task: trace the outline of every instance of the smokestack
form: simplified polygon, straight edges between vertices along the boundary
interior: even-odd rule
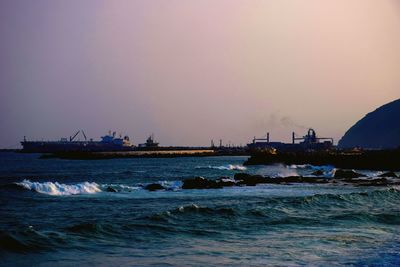
[[[270,133],[268,131],[267,136],[267,143],[271,142],[270,141]]]
[[[295,132],[292,132],[292,144],[295,144]]]

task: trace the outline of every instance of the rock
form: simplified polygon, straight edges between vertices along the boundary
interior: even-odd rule
[[[321,170],[317,170],[315,171],[310,175],[319,176],[323,176],[324,174],[325,173]]]
[[[381,177],[389,177],[398,178],[397,174],[393,172],[388,172],[384,173],[378,176]]]
[[[106,188],[106,192],[119,192],[117,190],[109,186]]]
[[[328,183],[328,180],[326,179],[317,178],[313,177],[292,176],[291,176],[287,177],[283,177],[273,178],[271,179],[275,181],[275,183],[283,184],[292,183]]]
[[[220,188],[224,187],[221,184],[214,180],[205,179],[204,177],[197,177],[193,178],[187,179],[183,181],[182,189],[213,189]]]
[[[146,190],[150,191],[165,190],[165,189],[166,188],[161,185],[157,183],[153,183],[151,184],[150,184],[146,186],[145,187]]]
[[[327,183],[330,182],[326,179],[317,178],[313,177],[291,176],[285,177],[278,177],[274,178],[268,177],[264,177],[260,175],[238,174],[239,175],[235,175],[235,180],[238,180],[237,184],[240,185],[254,186],[258,184],[278,184],[301,183]]]
[[[260,175],[252,175],[244,173],[237,173],[239,174],[235,174],[234,179],[239,182],[236,184],[241,185],[254,186],[258,184],[264,183],[268,183],[268,182],[270,178],[267,178]]]
[[[251,177],[252,175],[245,173],[237,173],[234,175],[234,179],[237,181],[238,180],[245,180],[247,178]]]
[[[362,177],[363,175],[356,172],[352,170],[339,170],[341,169],[335,171],[334,179],[335,178],[342,178],[349,179]]]
[[[288,176],[286,177],[277,177],[272,179],[276,181],[276,182],[281,184],[282,183],[299,183],[303,182],[303,177],[299,176]]]
[[[236,184],[236,182],[231,180],[232,179],[226,178],[224,178],[222,177],[217,180],[216,179],[217,184],[223,187],[228,187],[235,186]]]

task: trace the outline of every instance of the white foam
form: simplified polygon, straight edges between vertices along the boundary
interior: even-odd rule
[[[235,184],[236,180],[235,179],[227,178],[222,178],[221,181],[224,182],[234,182]]]
[[[286,167],[289,169],[296,170],[302,170],[317,171],[321,171],[323,172],[325,177],[333,177],[336,170],[334,167],[335,166],[327,165],[316,166],[309,164],[307,164],[297,165],[294,164]]]
[[[197,166],[196,169],[202,169],[206,168],[210,169],[227,170],[238,170],[243,171],[248,169],[244,166],[240,165],[227,164],[229,165],[217,166]]]
[[[102,191],[97,183],[91,182],[93,183],[87,182],[70,185],[65,184],[61,184],[57,182],[42,182],[44,183],[36,182],[32,182],[26,179],[21,182],[17,183],[16,184],[30,190],[36,191],[36,192],[49,195],[66,195],[89,194],[94,194]]]
[[[182,181],[159,181],[160,184],[165,188],[169,190],[176,191],[180,190],[182,186]]]
[[[299,164],[295,165],[297,164],[293,164],[289,166],[288,167],[288,168],[295,169],[306,169],[310,167],[312,165],[306,164],[299,165],[301,164]]]
[[[298,172],[294,170],[286,169],[288,170],[284,170],[276,174],[275,177],[285,177],[296,176],[300,176]]]

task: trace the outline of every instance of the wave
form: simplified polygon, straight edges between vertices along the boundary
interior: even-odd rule
[[[388,187],[390,188],[381,189],[365,192],[357,192],[341,194],[318,194],[311,196],[305,196],[299,204],[305,208],[313,208],[315,207],[322,208],[326,207],[327,209],[336,208],[363,208],[370,205],[377,205],[378,207],[382,205],[396,206],[396,205],[400,204],[400,191],[398,187]]]
[[[0,251],[7,251],[21,253],[35,252],[47,250],[54,250],[58,247],[65,245],[67,242],[63,235],[56,232],[46,232],[36,231],[31,225],[29,227],[22,229],[11,231],[0,230]]]
[[[74,184],[65,184],[57,182],[35,182],[25,179],[21,182],[17,182],[12,184],[8,184],[0,186],[1,189],[10,190],[28,190],[43,194],[54,196],[66,196],[73,195],[94,194],[102,192],[123,193],[128,193],[143,189],[144,185],[140,184],[136,186],[131,185],[119,184],[98,184],[94,182],[85,182]],[[177,191],[181,189],[182,185],[182,181],[159,181],[155,183],[157,183],[164,187],[167,191]]]
[[[89,222],[91,223],[81,223],[67,227],[63,229],[69,233],[77,234],[87,236],[94,235],[92,236],[101,235],[109,235],[120,232],[111,224],[107,223],[93,223]]]
[[[172,191],[176,191],[181,189],[182,187],[183,182],[181,181],[159,181],[158,183],[162,185],[167,190]]]
[[[331,165],[326,165],[316,166],[309,164],[301,164],[295,165],[297,164],[293,164],[287,167],[294,169],[303,169],[318,170],[329,171],[335,168]]]
[[[177,216],[188,215],[196,215],[215,216],[219,215],[220,216],[234,216],[236,211],[232,208],[213,208],[201,206],[199,206],[195,204],[189,204],[191,205],[180,206],[177,208],[159,213],[153,215],[148,217],[150,220],[157,221],[168,221],[169,218],[172,218]]]
[[[309,164],[294,164],[287,166],[288,169],[299,170],[318,171],[322,171],[325,177],[333,177],[336,170],[334,166],[330,165],[326,165],[316,166]]]
[[[155,214],[148,218],[153,221],[176,222],[181,222],[183,217],[192,218],[196,216],[215,219],[213,223],[217,220],[222,219],[221,223],[226,222],[226,219],[245,220],[252,218],[254,223],[260,223],[263,225],[273,225],[286,224],[299,225],[322,224],[330,224],[336,221],[345,221],[349,220],[358,222],[368,220],[377,223],[396,225],[400,225],[400,215],[397,208],[400,203],[400,192],[399,188],[379,189],[367,192],[359,192],[339,194],[324,194],[311,196],[283,197],[272,197],[267,200],[257,203],[257,206],[245,207],[238,205],[228,207],[222,206],[217,207],[202,206],[194,204],[186,205]],[[316,216],[323,210],[324,216]],[[390,208],[386,209],[380,208],[383,205]]]
[[[53,231],[38,231],[30,227],[19,228],[18,230],[0,230],[0,251],[8,251],[20,253],[28,253],[34,251],[41,251],[56,250],[63,247],[69,247],[79,245],[86,240],[114,238],[125,238],[131,242],[148,242],[148,236],[162,238],[179,234],[202,236],[215,235],[232,231],[268,231],[273,227],[280,227],[311,226],[315,227],[332,225],[365,224],[375,223],[398,227],[400,223],[400,215],[398,208],[400,204],[400,188],[391,188],[365,192],[342,194],[327,194],[302,197],[275,197],[258,199],[252,206],[239,200],[228,205],[223,204],[211,205],[205,203],[199,204],[177,205],[150,214],[131,217],[122,216],[115,219],[106,217],[106,221],[79,221]]]
[[[240,165],[227,164],[229,165],[217,166],[210,166],[212,165],[206,166],[197,166],[194,168],[199,169],[209,169],[226,170],[236,170],[243,171],[248,169],[244,166]]]
[[[324,172],[323,173],[323,176],[328,177],[334,177],[335,173],[338,170],[332,165],[325,165],[317,166],[309,164],[293,164],[287,166],[287,169],[296,170],[320,171]],[[382,174],[386,172],[385,171],[381,171],[361,170],[360,170],[355,171],[361,174],[366,177],[378,177]]]
[[[231,208],[216,208],[202,207],[195,204],[190,204],[192,205],[181,206],[171,212],[171,213],[175,214],[190,213],[203,213],[210,214],[229,215],[234,215],[235,211]]]
[[[93,182],[87,182],[70,185],[65,184],[61,184],[57,182],[42,182],[44,183],[37,182],[33,182],[26,179],[21,182],[15,183],[17,185],[29,190],[35,191],[39,193],[50,195],[58,196],[67,195],[90,194],[94,194],[102,191],[97,183]]]

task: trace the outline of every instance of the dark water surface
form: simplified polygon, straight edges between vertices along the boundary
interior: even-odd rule
[[[242,165],[246,157],[228,157],[145,159],[122,159],[83,161],[74,161],[53,159],[41,160],[37,154],[0,153],[0,266],[66,266],[89,265],[116,266],[189,266],[225,265],[229,266],[302,265],[333,266],[338,265],[371,266],[400,266],[400,188],[357,187],[340,185],[261,185],[254,187],[238,187],[204,190],[180,190],[182,179],[201,175],[207,178],[231,177],[241,171],[273,176],[307,175],[316,169],[311,166],[252,166],[245,170]],[[148,192],[140,187],[153,182],[161,183],[170,190],[155,192]],[[323,170],[328,178],[332,174],[332,168],[326,165]],[[365,171],[365,176],[373,176],[379,173]],[[105,192],[110,187],[119,192]]]

